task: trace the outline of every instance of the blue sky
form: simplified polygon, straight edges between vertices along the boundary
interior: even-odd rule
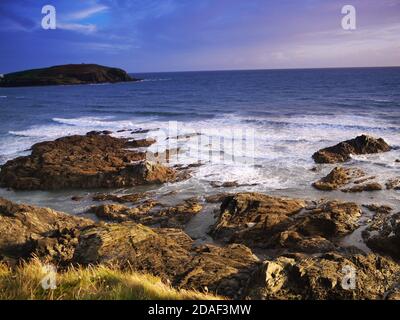
[[[400,65],[400,0],[197,0],[4,0],[0,0],[0,73],[38,67],[69,63],[96,63],[120,67],[130,72],[237,69],[345,67]],[[357,30],[347,32],[341,28],[341,7],[351,3],[357,10]],[[54,5],[57,11],[57,30],[43,30],[41,26],[41,8],[47,4]]]

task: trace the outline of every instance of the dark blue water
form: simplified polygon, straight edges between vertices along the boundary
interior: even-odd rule
[[[144,80],[140,82],[98,85],[62,86],[18,88],[0,88],[0,163],[19,155],[27,154],[30,146],[35,142],[52,139],[69,134],[84,133],[90,130],[103,129],[114,130],[144,128],[167,128],[170,120],[176,120],[180,131],[215,129],[209,136],[227,136],[229,132],[250,129],[255,131],[254,165],[232,164],[209,164],[199,168],[190,182],[198,189],[207,190],[208,181],[232,181],[257,183],[256,190],[270,192],[282,189],[285,194],[310,195],[310,182],[331,168],[325,167],[321,173],[316,174],[308,170],[314,165],[310,156],[318,149],[364,133],[382,137],[395,147],[400,145],[400,68],[363,68],[359,69],[336,69],[200,72],[135,74]],[[385,154],[354,159],[357,165],[379,176],[383,183],[388,176],[400,175],[399,166],[393,161],[400,156],[399,149]],[[189,149],[193,141],[181,142]],[[399,195],[390,195],[395,201]],[[218,152],[220,146],[212,146]],[[237,150],[228,150],[234,155]],[[206,145],[202,145],[207,153]]]

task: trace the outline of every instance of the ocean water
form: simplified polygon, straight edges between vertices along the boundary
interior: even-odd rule
[[[160,150],[171,147],[173,139],[165,139],[171,131],[171,121],[176,126],[179,135],[196,132],[203,135],[176,140],[174,145],[181,148],[181,154],[175,163],[193,163],[199,160],[205,164],[194,169],[192,179],[180,183],[113,191],[124,193],[140,190],[156,189],[164,202],[172,203],[191,196],[201,196],[226,191],[255,191],[311,199],[336,198],[364,203],[377,202],[391,204],[400,210],[400,191],[393,191],[353,194],[339,192],[322,192],[312,189],[311,183],[325,175],[332,169],[333,165],[317,165],[317,171],[310,171],[315,165],[311,157],[316,150],[362,134],[368,134],[383,138],[396,149],[388,153],[355,157],[345,166],[358,166],[383,183],[390,177],[400,176],[400,165],[394,161],[400,157],[400,68],[364,68],[360,69],[333,69],[198,72],[135,74],[143,82],[91,85],[15,88],[0,88],[0,164],[21,155],[29,154],[29,148],[34,143],[72,134],[83,134],[91,130],[155,129],[146,134],[132,134],[128,131],[114,134],[119,136],[159,138],[150,150]],[[92,204],[90,200],[77,203],[70,200],[71,195],[87,195],[88,200],[93,190],[72,190],[60,192],[18,192],[2,189],[0,195],[18,201],[46,206],[79,214]],[[229,142],[223,145],[214,142],[229,141],[231,135],[251,134],[254,139],[243,142],[248,148],[238,148]],[[211,187],[210,181],[226,182],[235,181],[245,185],[232,189]],[[210,162],[210,155],[225,155],[228,160]],[[192,229],[200,233],[205,230],[194,221]],[[198,218],[211,222],[210,212]],[[171,196],[171,191],[178,191],[177,195]]]

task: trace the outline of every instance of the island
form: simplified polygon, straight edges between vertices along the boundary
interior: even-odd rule
[[[12,87],[35,86],[58,85],[91,84],[135,81],[140,80],[129,76],[127,72],[121,69],[103,66],[95,64],[69,64],[65,65],[53,66],[52,67],[28,70],[5,74],[0,79],[0,87]]]

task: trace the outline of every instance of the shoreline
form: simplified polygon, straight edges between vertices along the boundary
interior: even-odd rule
[[[347,164],[349,153],[373,153],[390,152],[391,148],[382,140],[361,136],[318,152],[331,152],[326,161],[339,163],[317,165],[337,168],[324,178],[321,169],[316,170],[320,178],[317,194],[328,195],[325,200],[314,196],[307,200],[284,196],[280,197],[250,191],[251,185],[241,185],[236,182],[213,182],[210,187],[213,192],[204,193],[201,189],[191,189],[192,196],[181,195],[182,185],[189,182],[194,172],[204,164],[182,165],[169,163],[171,154],[165,159],[161,153],[150,153],[168,161],[151,164],[141,154],[155,142],[150,139],[140,140],[112,137],[110,131],[90,132],[84,136],[71,136],[33,146],[31,155],[7,162],[0,172],[0,181],[3,186],[43,190],[23,191],[29,198],[34,192],[45,199],[56,194],[67,197],[77,210],[70,215],[71,219],[83,219],[94,236],[106,239],[117,237],[107,258],[100,251],[90,260],[78,250],[93,250],[90,238],[85,238],[86,227],[68,227],[69,240],[65,242],[63,233],[50,236],[40,235],[41,240],[19,258],[12,252],[8,259],[26,259],[34,253],[43,259],[61,265],[73,263],[107,264],[110,260],[122,267],[133,258],[125,242],[126,237],[142,237],[141,232],[148,234],[143,245],[152,245],[154,231],[163,241],[165,235],[176,242],[169,244],[179,247],[183,255],[169,252],[173,260],[184,259],[171,267],[175,275],[164,274],[163,278],[178,284],[173,287],[200,290],[206,281],[208,288],[218,287],[220,291],[210,291],[235,299],[247,297],[289,298],[296,292],[290,286],[300,279],[286,279],[288,288],[283,293],[275,288],[276,284],[267,284],[268,289],[257,284],[258,291],[251,290],[244,282],[254,281],[253,275],[270,263],[277,264],[282,268],[292,268],[305,259],[324,261],[325,254],[335,254],[336,259],[360,259],[363,255],[369,259],[385,259],[394,269],[400,266],[390,260],[400,258],[392,247],[397,240],[396,230],[394,236],[387,235],[391,217],[396,215],[397,206],[389,206],[385,203],[359,203],[333,200],[339,192],[349,199],[378,192],[395,192],[400,186],[400,180],[387,181],[386,186],[372,181],[374,177]],[[224,266],[220,276],[201,275],[201,280],[194,278],[182,278],[181,267],[200,263],[204,250],[217,255]],[[227,285],[224,280],[226,268],[236,268],[237,272]],[[335,288],[334,292],[325,287],[325,293],[340,299],[345,292]],[[146,265],[150,274],[159,275],[161,271],[157,264]],[[32,214],[43,209],[22,205],[21,210]],[[214,263],[206,259],[201,269],[213,268]],[[159,256],[154,248],[147,252],[151,260]],[[370,287],[367,292],[360,292],[359,298],[366,298],[372,292]],[[240,262],[235,257],[236,251],[242,258],[247,256],[248,262]],[[10,203],[0,207],[0,211],[16,207]],[[185,258],[187,254],[201,257],[199,261]],[[379,191],[366,191],[373,186],[379,185]],[[140,271],[144,265],[140,263],[133,268]],[[305,293],[297,293],[304,299],[309,299]],[[386,248],[380,247],[383,242],[388,243]],[[57,189],[61,189],[48,192],[42,189]],[[291,257],[290,264],[283,257]],[[178,186],[173,190],[163,187]],[[47,178],[40,172],[46,172]],[[91,191],[87,186],[95,187]]]

